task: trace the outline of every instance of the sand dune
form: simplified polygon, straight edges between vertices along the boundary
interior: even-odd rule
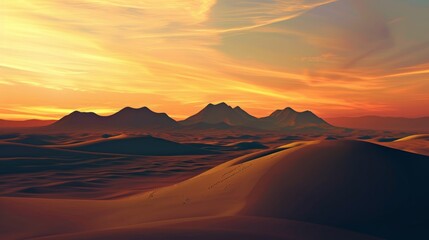
[[[0,158],[13,157],[13,158],[24,157],[38,157],[47,158],[52,157],[65,158],[69,157],[72,158],[76,156],[90,156],[94,154],[68,150],[48,148],[37,146],[28,145],[15,143],[0,143]]]
[[[223,154],[209,155],[158,156],[121,155],[68,151],[64,151],[61,156],[55,152],[49,156],[46,151],[41,155],[14,157],[0,157],[0,196],[8,196],[46,198],[100,199],[109,199],[139,193],[146,190],[176,183],[200,173],[229,159],[238,153],[228,152]]]
[[[226,145],[229,147],[231,147],[236,150],[240,150],[257,149],[264,149],[269,148],[260,142],[254,141],[243,141],[241,142],[233,143]]]
[[[188,145],[150,136],[128,137],[120,134],[119,136],[90,142],[88,143],[77,144],[72,146],[65,146],[65,148],[84,151],[93,152],[124,154],[143,155],[163,156],[180,155],[190,155],[207,154],[214,153],[207,150],[201,149]]]
[[[19,143],[33,145],[50,145],[55,144],[59,142],[64,141],[70,138],[69,136],[65,135],[60,135],[62,134],[56,135],[36,134],[22,134],[12,139],[9,139],[8,142]]]
[[[130,239],[141,239],[162,240],[179,239],[177,240],[200,239],[217,240],[221,239],[230,240],[242,239],[257,240],[265,239],[273,240],[277,240],[330,239],[364,240],[381,240],[379,238],[321,225],[283,219],[266,218],[246,216],[228,216],[226,217],[202,218],[183,219],[179,221],[168,221],[145,224],[141,224],[123,228],[105,230],[73,234],[67,234],[59,236],[35,238],[38,240],[74,240],[78,239],[105,240]]]
[[[418,232],[428,222],[426,217],[429,210],[425,203],[429,197],[429,191],[426,186],[429,182],[429,177],[427,173],[429,169],[429,158],[383,147],[365,142],[343,141],[325,142],[307,147],[301,151],[289,154],[285,161],[279,162],[255,187],[243,212],[247,214],[283,218],[287,218],[333,226],[390,238],[401,236],[405,238],[409,234]]]
[[[99,159],[105,159],[109,158],[114,159],[119,157],[117,156],[98,153],[80,152],[80,151],[57,149],[20,144],[8,143],[0,143],[0,173],[5,174],[27,173],[41,171],[56,171],[95,167],[89,162]]]
[[[421,154],[429,156],[429,134],[416,134],[414,135],[410,135],[402,138],[394,139],[391,141],[384,142],[380,143],[386,146],[410,152],[415,153]]]
[[[429,134],[415,134],[417,135],[412,135],[405,137],[395,140],[395,142],[409,141],[412,140],[428,140],[429,142]]]
[[[427,187],[429,180],[429,158],[365,142],[353,141],[311,141],[293,143],[274,150],[266,150],[229,161],[181,183],[118,200],[65,200],[0,198],[0,231],[2,239],[15,239],[45,237],[44,239],[139,239],[143,237],[150,239],[185,239],[217,239],[235,239],[239,238],[258,239],[319,239],[325,235],[329,239],[374,239],[370,235],[393,239],[412,239],[427,232],[429,191]]]

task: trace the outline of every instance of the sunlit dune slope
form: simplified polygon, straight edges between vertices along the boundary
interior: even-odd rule
[[[402,138],[399,139],[394,141],[395,142],[407,141],[414,140],[428,140],[429,142],[429,134],[414,134],[416,135],[412,135]]]

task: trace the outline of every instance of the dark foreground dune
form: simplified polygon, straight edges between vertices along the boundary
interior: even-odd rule
[[[0,198],[0,239],[428,239],[429,193],[429,174],[429,157],[389,148],[366,142],[352,141],[310,141],[293,143],[275,150],[267,150],[231,160],[186,181],[133,196],[114,200],[77,200],[20,198],[6,197]]]

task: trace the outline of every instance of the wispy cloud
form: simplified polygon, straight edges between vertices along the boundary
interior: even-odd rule
[[[383,89],[392,89],[384,93],[388,100],[393,89],[419,94],[402,85],[393,84],[392,79],[418,76],[418,81],[427,75],[427,34],[417,35],[406,27],[417,21],[415,16],[425,19],[421,10],[400,1],[380,1],[381,6],[404,9],[402,16],[377,7],[369,0],[245,0],[196,0],[136,1],[114,0],[78,0],[52,1],[6,0],[0,2],[0,109],[20,109],[20,116],[25,112],[34,117],[46,117],[42,112],[48,113],[49,117],[58,117],[73,109],[108,111],[128,105],[140,106],[147,105],[176,116],[182,116],[193,113],[204,103],[222,101],[246,104],[257,115],[264,115],[272,109],[290,105],[300,109],[318,109],[328,115],[361,111],[363,106],[374,111],[384,111],[392,108],[389,103],[370,95]],[[0,118],[11,116],[0,110]],[[406,38],[403,31],[411,31]]]

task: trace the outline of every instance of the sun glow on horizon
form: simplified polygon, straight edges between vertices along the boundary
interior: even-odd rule
[[[254,0],[169,0],[161,2],[150,0],[135,1],[117,0],[73,0],[59,1],[37,0],[5,0],[0,2],[0,119],[57,119],[73,110],[94,111],[100,114],[110,114],[126,106],[147,106],[157,112],[165,112],[179,120],[195,113],[208,103],[225,102],[241,106],[255,116],[264,116],[275,110],[290,106],[299,110],[309,109],[323,116],[388,115],[401,116],[418,116],[429,115],[429,34],[424,23],[429,21],[429,3],[417,1],[409,2],[397,0],[301,0],[262,1]]]

